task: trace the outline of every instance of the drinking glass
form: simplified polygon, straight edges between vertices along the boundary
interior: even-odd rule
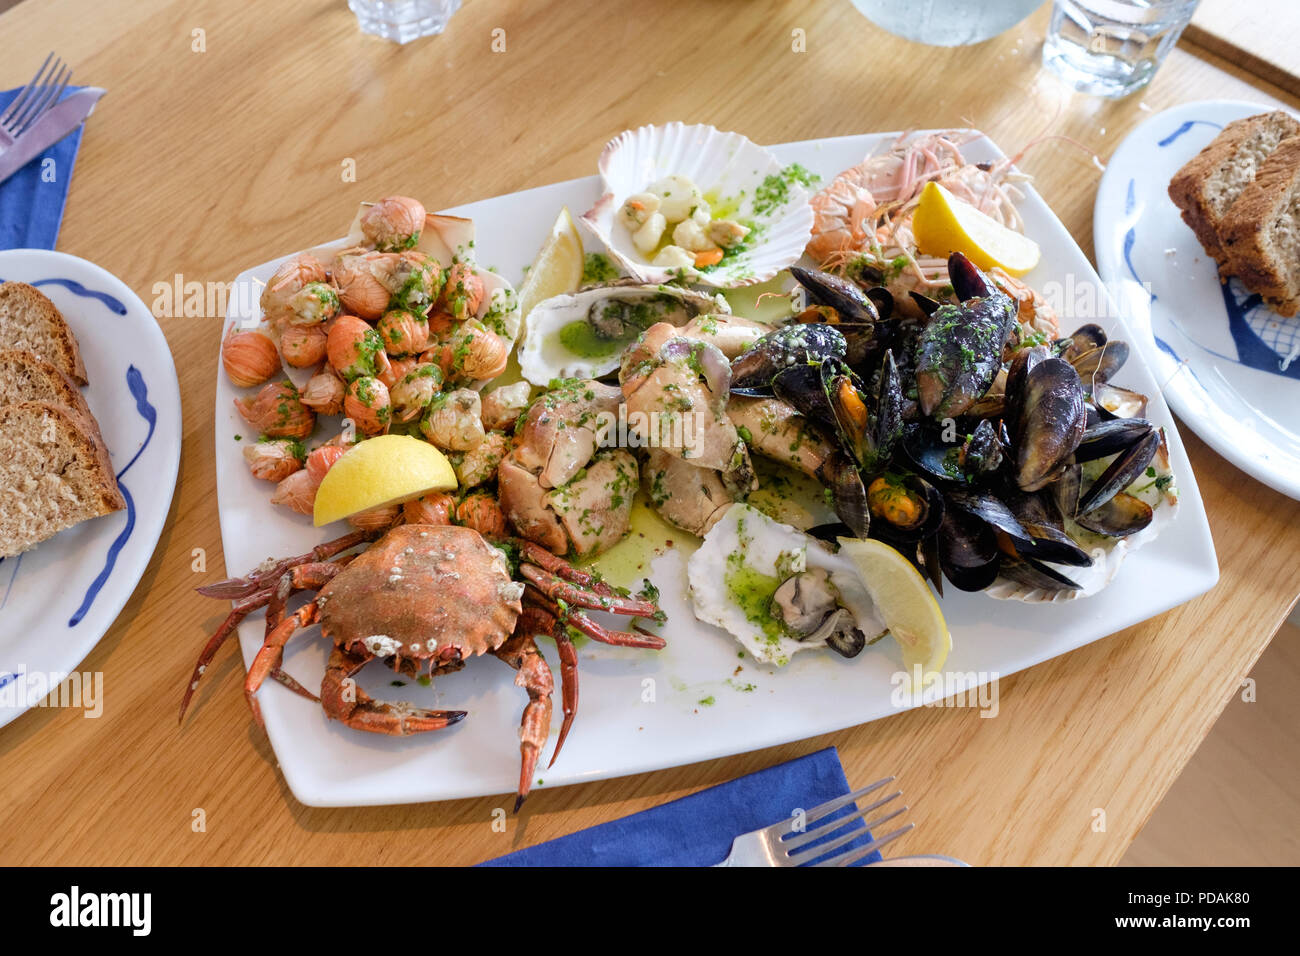
[[[903,38],[928,45],[950,47],[979,43],[1008,30],[1042,4],[1043,0],[853,0],[854,6],[865,16],[880,27]]]
[[[442,33],[452,15],[461,7],[461,0],[348,0],[349,7],[357,15],[361,31],[403,44],[422,37]]]
[[[1055,0],[1043,53],[1043,63],[1076,90],[1111,98],[1123,97],[1147,85],[1191,19],[1199,0]]]

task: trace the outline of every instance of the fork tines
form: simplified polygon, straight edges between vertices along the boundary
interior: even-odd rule
[[[795,821],[791,820],[784,825],[786,833],[777,845],[794,865],[803,865],[816,860],[815,866],[847,866],[859,861],[912,829],[915,824],[909,823],[882,836],[874,835],[881,825],[895,818],[910,809],[905,805],[867,820],[868,815],[875,813],[902,795],[901,791],[895,791],[851,813],[798,833],[794,832]],[[809,810],[803,821],[806,826],[823,819],[893,781],[892,776]],[[861,820],[874,836],[869,843],[824,860],[819,859],[826,854],[863,836],[864,831],[861,827],[844,828]]]
[[[0,117],[0,128],[12,139],[18,138],[47,110],[57,102],[71,79],[72,71],[61,59],[51,52],[33,78],[19,93]]]

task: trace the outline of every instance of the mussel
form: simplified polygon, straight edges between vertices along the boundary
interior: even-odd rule
[[[1084,528],[1109,537],[1125,537],[1142,530],[1151,524],[1154,517],[1153,509],[1141,499],[1120,491],[1102,504],[1075,517],[1076,522]]]
[[[1015,450],[1016,483],[1022,491],[1033,491],[1041,488],[1056,478],[1082,440],[1087,426],[1083,389],[1078,375],[1070,364],[1058,358],[1046,358],[1035,362],[1025,362],[1029,370],[1016,377],[1015,365],[1008,377],[1008,387],[1017,389],[1014,401],[1015,416],[1011,434]]]
[[[937,418],[955,417],[962,414],[988,392],[1001,367],[1003,350],[1016,322],[1016,304],[960,253],[953,253],[949,259],[949,273],[961,304],[943,304],[934,311],[920,336],[915,363],[919,405],[923,414]]]
[[[845,336],[847,351],[845,357],[851,366],[859,367],[884,346],[897,327],[897,321],[890,319],[893,309],[893,296],[885,289],[878,286],[864,291],[854,282],[830,273],[793,266],[790,271],[804,291],[807,307],[796,319],[801,322],[822,322],[833,325]]]
[[[871,536],[892,542],[916,542],[931,536],[939,529],[945,509],[943,497],[939,490],[918,475],[884,472],[873,477],[866,485],[867,506],[871,517]]]
[[[943,441],[943,430],[926,423],[911,423],[905,429],[903,447],[912,463],[926,474],[942,483],[950,482],[960,485],[968,485],[999,470],[1003,459],[1003,440],[992,420],[982,418],[970,433],[960,433],[954,442]]]
[[[828,324],[796,323],[778,328],[764,335],[750,348],[732,361],[732,390],[739,394],[762,396],[770,395],[773,378],[784,369],[801,364],[816,364],[828,358],[844,358],[847,352],[847,344],[842,333]]]
[[[960,590],[971,592],[981,591],[990,586],[999,574],[1002,553],[998,547],[996,535],[991,527],[973,515],[951,507],[945,512],[937,535],[939,564],[944,577]]]

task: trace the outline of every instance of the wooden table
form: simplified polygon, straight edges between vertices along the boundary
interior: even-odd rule
[[[923,126],[975,125],[1010,149],[1045,133],[1065,133],[1105,157],[1147,112],[1195,98],[1230,97],[1296,106],[1300,101],[1191,46],[1177,48],[1147,91],[1119,103],[1072,94],[1038,66],[1047,10],[987,45],[951,51],[918,47],[885,35],[839,0],[807,8],[771,0],[645,0],[608,20],[597,3],[475,2],[466,4],[444,36],[400,48],[361,35],[342,0],[260,3],[252,14],[212,0],[139,0],[130,4],[46,0],[21,4],[0,18],[6,48],[31,54],[7,58],[0,85],[18,85],[51,45],[77,65],[78,78],[110,90],[86,131],[59,247],[109,268],[149,301],[156,280],[229,280],[249,265],[330,235],[358,199],[403,191],[435,208],[592,173],[600,145],[624,127],[679,118],[716,124],[768,142]],[[834,743],[853,783],[898,774],[917,826],[898,851],[949,853],[979,864],[1096,864],[1116,862],[1236,689],[1300,592],[1300,505],[1254,482],[1183,431],[1210,518],[1223,573],[1217,588],[1189,605],[1001,682],[1001,716],[987,721],[969,709],[925,709],[791,745],[646,775],[539,792],[501,834],[490,826],[501,797],[402,807],[325,810],[303,808],[290,796],[238,690],[243,669],[229,650],[214,667],[191,718],[178,730],[175,707],[197,649],[225,613],[191,590],[223,569],[215,498],[212,397],[221,319],[162,320],[177,361],[184,401],[184,455],[170,520],[148,571],[119,620],[81,667],[106,673],[106,709],[98,721],[70,711],[35,709],[0,731],[0,862],[126,864],[470,863],[605,821]],[[1091,250],[1091,213],[1099,173],[1087,152],[1049,142],[1022,163],[1085,250]],[[340,163],[355,158],[359,183],[341,183]],[[208,574],[190,570],[194,548],[207,549]],[[492,53],[493,29],[505,30],[506,52]],[[197,809],[205,811],[204,833],[191,827]],[[791,51],[797,29],[808,52]],[[201,28],[207,51],[191,50]]]
[[[1296,52],[1300,42],[1300,16],[1293,0],[1253,0],[1245,4],[1237,0],[1201,0],[1185,33],[1187,40],[1228,60],[1293,94],[1300,95],[1300,56]]]

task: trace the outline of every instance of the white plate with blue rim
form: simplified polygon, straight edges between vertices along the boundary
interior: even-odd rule
[[[1099,188],[1094,211],[1094,237],[1099,274],[1120,304],[1137,344],[1173,411],[1217,452],[1251,476],[1289,497],[1300,499],[1300,316],[1282,318],[1234,278],[1221,285],[1215,262],[1204,250],[1169,198],[1166,188],[1176,172],[1232,121],[1274,109],[1265,105],[1231,101],[1207,101],[1184,104],[1154,115],[1129,134],[1111,158]]]
[[[100,426],[127,508],[73,527],[20,555],[0,561],[0,727],[13,720],[30,707],[40,705],[64,675],[72,674],[118,617],[145,572],[166,521],[178,471],[182,431],[179,387],[170,349],[150,310],[122,281],[88,261],[63,253],[41,250],[0,250],[0,281],[18,280],[38,287],[63,313],[78,341],[90,384],[82,391]],[[92,685],[88,692],[60,694],[57,700],[94,711],[100,707]]]

